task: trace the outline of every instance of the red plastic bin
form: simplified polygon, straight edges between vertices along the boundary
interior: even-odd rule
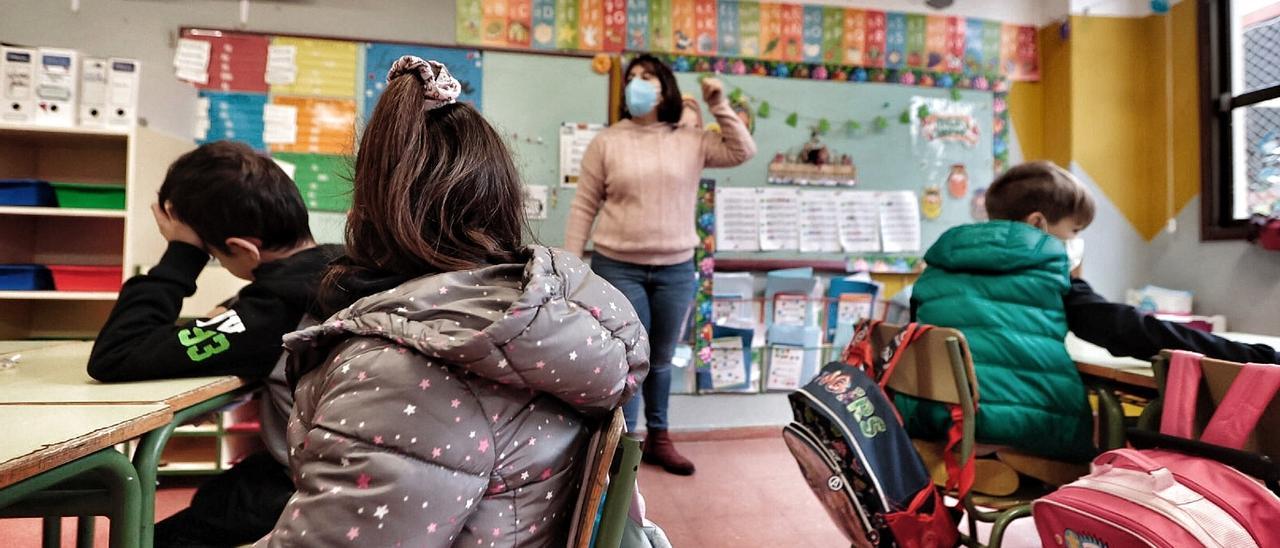
[[[59,291],[119,291],[122,285],[122,276],[123,270],[121,266],[92,266],[70,265],[47,265],[52,275],[55,289]]]

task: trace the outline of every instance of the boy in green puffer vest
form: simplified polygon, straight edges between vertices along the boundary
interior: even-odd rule
[[[970,346],[980,393],[976,430],[979,443],[1006,446],[1060,460],[1082,461],[1094,456],[1092,416],[1082,381],[1063,343],[1068,330],[1063,298],[1070,288],[1067,243],[1092,222],[1096,206],[1087,189],[1068,172],[1049,162],[1033,162],[1013,167],[991,184],[985,197],[990,222],[959,226],[945,232],[924,256],[928,267],[915,285],[912,300],[918,322],[962,330]],[[938,404],[899,395],[895,401],[913,437],[944,438],[950,419],[946,408]]]

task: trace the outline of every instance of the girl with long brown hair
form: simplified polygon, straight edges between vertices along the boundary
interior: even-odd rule
[[[328,307],[342,309],[320,325],[286,336],[297,401],[289,429],[291,467],[298,490],[264,545],[450,546],[455,545],[544,546],[565,545],[587,438],[584,420],[602,416],[621,405],[647,373],[649,348],[639,321],[625,297],[570,254],[522,242],[525,225],[521,183],[504,141],[474,108],[454,102],[461,88],[441,63],[405,56],[388,72],[388,85],[364,131],[355,166],[353,203],[347,226],[347,259],[330,271]]]

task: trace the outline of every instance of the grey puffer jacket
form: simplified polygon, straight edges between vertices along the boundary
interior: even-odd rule
[[[528,247],[523,255],[527,262],[418,278],[385,293],[366,297],[318,326],[285,336],[295,366],[312,367],[299,382],[289,433],[291,467],[297,489],[272,533],[258,542],[258,546],[561,546],[565,544],[587,441],[584,417],[601,416],[622,404],[648,371],[648,341],[628,299],[570,254],[542,247]]]

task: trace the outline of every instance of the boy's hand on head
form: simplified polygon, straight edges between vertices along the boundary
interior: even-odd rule
[[[192,228],[178,219],[172,212],[172,204],[166,203],[163,209],[159,203],[153,203],[151,208],[161,235],[169,242],[183,242],[203,249],[204,245],[201,239]]]
[[[700,80],[704,101],[708,104],[716,104],[723,100],[724,96],[723,89],[723,84],[718,78],[708,77]]]

